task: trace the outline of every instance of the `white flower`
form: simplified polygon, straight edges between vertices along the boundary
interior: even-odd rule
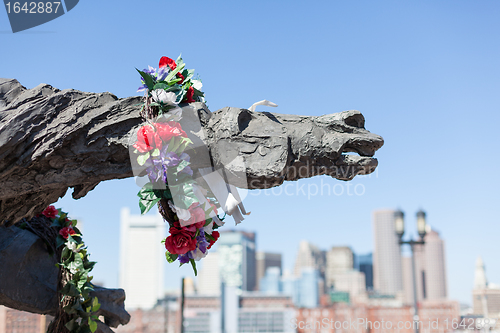
[[[202,82],[199,80],[192,80],[193,88],[197,89],[197,90],[201,91],[202,87]]]
[[[197,249],[192,251],[193,259],[196,261],[198,261],[202,259],[203,258],[205,258],[208,253],[208,249],[204,254],[198,247]]]
[[[174,205],[170,199],[168,202],[169,206],[172,210],[172,211],[176,213],[179,220],[183,220],[186,221],[190,219],[191,215],[189,211],[184,209],[179,208]]]
[[[67,241],[65,244],[66,247],[72,251],[72,252],[77,253],[79,252],[79,250],[76,243],[74,242]]]
[[[171,92],[167,92],[163,89],[156,89],[151,92],[152,97],[154,101],[158,103],[161,102],[172,105],[177,105],[176,101],[176,97],[175,93]]]

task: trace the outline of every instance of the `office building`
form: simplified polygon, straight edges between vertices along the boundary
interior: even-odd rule
[[[335,277],[344,274],[344,273],[352,271],[354,267],[354,256],[353,252],[350,247],[344,246],[339,247],[332,247],[326,254],[326,269],[325,274],[326,286],[329,290],[334,287],[335,283]]]
[[[395,295],[403,292],[402,262],[399,241],[395,231],[395,210],[377,210],[373,214],[374,248],[373,259],[374,289],[381,294],[391,295]]]
[[[319,273],[321,278],[324,278],[326,263],[326,255],[325,251],[322,251],[312,244],[306,241],[301,241],[299,245],[299,249],[297,253],[294,269],[294,275],[300,278],[302,269],[307,268],[312,268],[317,269]]]
[[[120,258],[119,287],[124,289],[127,295],[125,305],[127,309],[141,308],[142,309],[150,309],[156,304],[157,300],[163,296],[165,253],[164,245],[160,242],[166,237],[166,224],[159,214],[142,216],[140,215],[131,215],[129,208],[122,208],[121,212],[120,229]]]
[[[281,276],[282,264],[282,255],[278,253],[270,253],[264,252],[258,251],[260,252],[256,252],[256,290],[260,290],[259,285],[261,279],[265,276],[266,270],[270,267],[278,267]]]
[[[208,253],[206,257],[201,261],[201,267],[197,279],[198,293],[201,295],[220,295],[220,283],[221,285],[219,262],[219,254],[212,248]]]
[[[260,286],[259,290],[265,294],[279,294],[283,292],[281,275],[280,268],[276,267],[269,267],[266,271],[266,273],[260,281],[259,286]]]
[[[308,268],[303,268],[301,275],[298,281],[298,304],[296,304],[297,307],[312,308],[317,307],[319,303],[320,292],[319,287],[320,278],[318,270],[310,267]]]
[[[423,245],[425,255],[424,270],[424,274],[421,276],[424,281],[425,290],[424,299],[429,300],[438,300],[447,298],[447,281],[445,253],[445,242],[440,238],[439,233],[428,226],[428,231],[425,237],[425,245]]]
[[[359,255],[355,256],[356,268],[357,269],[365,275],[365,286],[366,290],[373,290],[373,257],[372,253],[368,253],[370,254],[363,255]]]
[[[217,242],[218,244],[217,250],[219,258],[219,266],[221,281],[230,286],[237,288],[238,292],[245,291],[254,291],[256,284],[256,271],[255,248],[255,233],[231,230],[221,232],[221,236]]]
[[[416,279],[417,299],[419,302],[423,300],[443,300],[447,298],[447,281],[444,242],[440,237],[438,232],[434,230],[428,225],[424,245],[415,245],[414,249],[416,273],[415,277]],[[409,304],[413,304],[414,295],[413,294],[413,274],[412,261],[411,257],[403,257],[402,261],[405,299],[405,303]]]

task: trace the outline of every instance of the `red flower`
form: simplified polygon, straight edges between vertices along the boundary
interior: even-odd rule
[[[179,72],[175,75],[179,78],[181,78],[181,81],[177,82],[178,84],[182,84],[184,80],[184,76]]]
[[[172,59],[165,56],[162,56],[159,62],[159,67],[161,68],[167,66],[169,66],[171,70],[174,70],[177,66],[176,62]]]
[[[55,218],[58,213],[58,211],[53,205],[49,205],[41,214],[49,218]]]
[[[165,244],[166,249],[172,254],[184,254],[188,252],[196,249],[196,238],[194,238],[194,234],[186,230],[182,229],[170,228],[171,235],[166,239]]]
[[[74,229],[70,226],[66,227],[65,227],[61,229],[60,228],[59,234],[65,239],[67,239],[69,235],[75,235],[76,233]]]
[[[215,242],[217,241],[220,236],[220,233],[217,231],[213,231],[211,236],[215,239],[213,240],[214,241],[210,240],[209,241],[209,247],[208,245],[207,249],[210,249]]]
[[[181,125],[178,123],[171,121],[170,122],[164,123],[156,123],[155,126],[157,130],[157,132],[159,136],[164,142],[168,142],[172,137],[176,136],[180,136],[187,137],[187,135],[182,129]]]
[[[145,125],[139,129],[137,134],[138,140],[133,146],[137,149],[142,153],[147,152],[156,148],[161,148],[162,144],[160,136],[149,126]]]
[[[185,96],[183,100],[184,102],[189,103],[195,102],[195,100],[193,98],[194,93],[194,89],[191,85],[187,91]]]

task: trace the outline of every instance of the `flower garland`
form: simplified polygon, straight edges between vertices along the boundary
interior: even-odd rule
[[[57,264],[60,270],[60,286],[63,288],[58,291],[61,295],[60,304],[61,309],[51,325],[49,331],[59,332],[62,330],[58,326],[59,322],[63,322],[66,329],[72,332],[95,332],[97,329],[98,316],[94,313],[99,310],[100,306],[97,297],[90,296],[90,291],[94,290],[91,281],[93,277],[89,275],[96,262],[89,261],[89,255],[82,239],[81,233],[76,226],[78,220],[70,220],[65,212],[51,205],[44,210],[41,214],[52,221],[51,227],[55,227],[58,231],[56,242],[56,248],[60,256],[60,263]]]
[[[141,213],[144,214],[157,204],[161,215],[169,224],[169,236],[163,240],[166,250],[166,258],[169,263],[179,260],[180,265],[190,262],[196,276],[197,272],[195,262],[206,256],[207,252],[220,236],[216,229],[225,223],[217,215],[218,201],[211,192],[199,186],[193,177],[193,171],[190,166],[189,150],[193,144],[179,123],[182,116],[182,109],[177,106],[182,103],[204,102],[204,94],[200,90],[202,86],[201,81],[192,79],[195,70],[186,69],[181,56],[175,61],[167,57],[160,58],[158,70],[150,66],[142,71],[138,70],[142,83],[138,91],[145,91],[145,101],[140,112],[149,123],[140,128],[137,133],[137,140],[133,145],[137,163],[144,168],[149,180],[138,193]]]

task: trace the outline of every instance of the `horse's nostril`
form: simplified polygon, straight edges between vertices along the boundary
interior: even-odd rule
[[[361,128],[364,128],[365,122],[364,116],[360,113],[353,113],[348,115],[347,115],[345,119],[344,120],[345,124],[349,126]]]

